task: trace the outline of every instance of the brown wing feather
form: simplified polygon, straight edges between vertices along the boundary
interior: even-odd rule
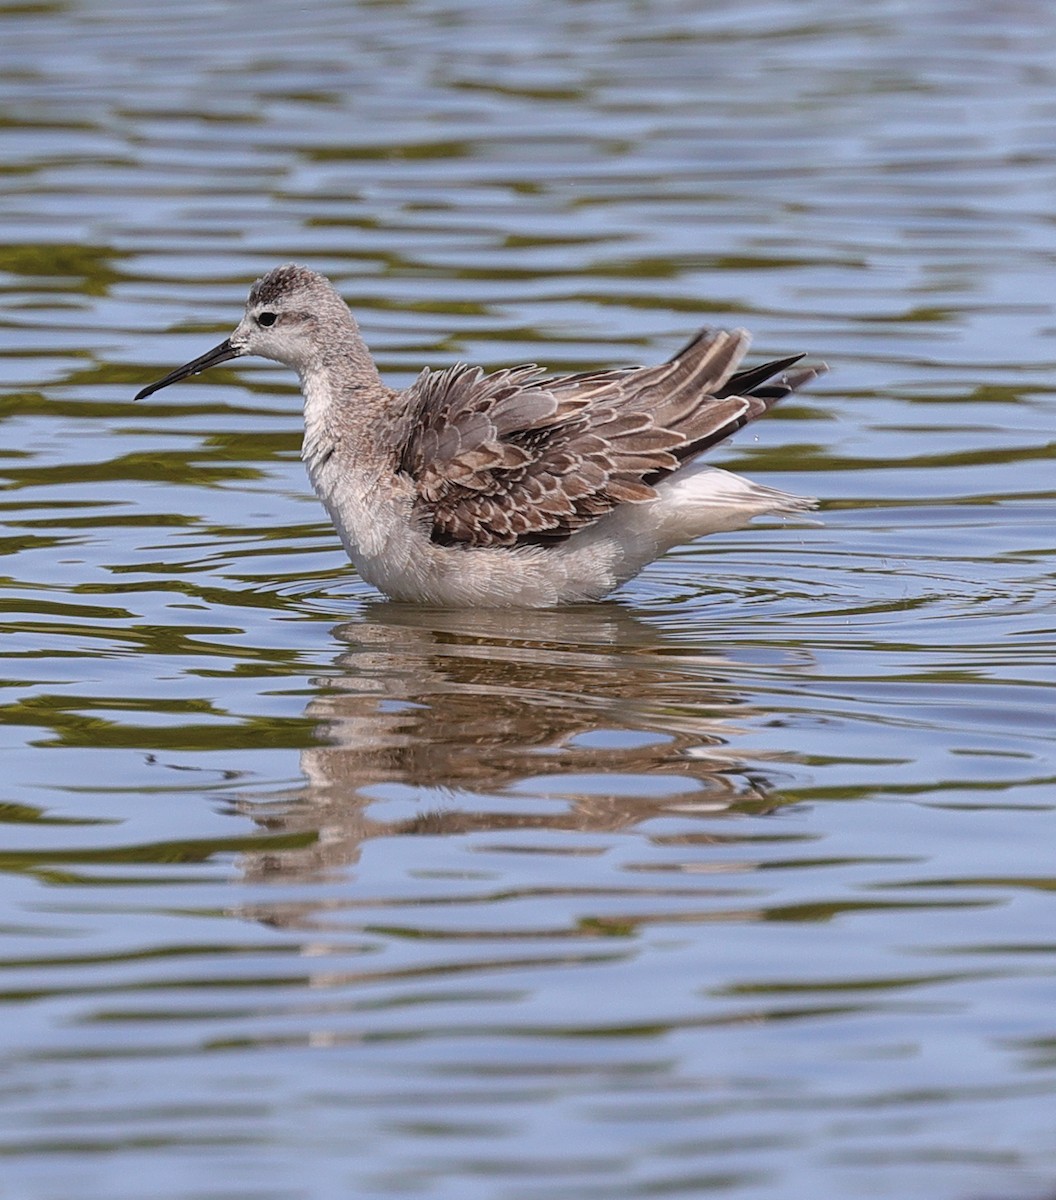
[[[488,374],[460,365],[441,372],[424,372],[407,393],[407,435],[398,467],[417,485],[416,510],[438,543],[471,547],[510,546],[563,540],[622,503],[644,502],[656,498],[654,485],[702,450],[725,438],[819,371],[802,369],[767,384],[800,356],[735,373],[749,343],[746,332],[703,331],[668,362],[650,368],[630,368],[550,378],[533,365]]]

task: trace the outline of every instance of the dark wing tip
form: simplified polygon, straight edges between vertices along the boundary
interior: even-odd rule
[[[720,397],[743,395],[762,401],[767,410],[783,398],[805,386],[828,371],[827,363],[819,362],[793,369],[805,356],[803,353],[772,361],[738,372],[729,379],[719,393]]]

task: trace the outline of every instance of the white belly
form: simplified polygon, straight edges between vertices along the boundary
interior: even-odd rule
[[[514,548],[463,548],[442,546],[431,541],[428,529],[412,515],[415,496],[410,479],[352,465],[339,452],[328,456],[306,442],[305,459],[311,481],[329,513],[348,555],[363,578],[394,600],[443,607],[543,607],[598,600],[629,579],[672,546],[709,532],[738,528],[760,513],[800,511],[811,503],[713,468],[689,468],[659,486],[657,500],[641,504],[624,504],[592,526],[553,546]]]

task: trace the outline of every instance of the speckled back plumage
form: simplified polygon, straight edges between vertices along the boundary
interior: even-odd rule
[[[406,394],[406,437],[398,464],[417,486],[416,513],[431,525],[431,538],[440,544],[473,547],[549,544],[565,539],[623,503],[639,503],[656,499],[656,485],[706,448],[727,437],[817,372],[808,369],[761,386],[797,361],[800,355],[732,375],[749,344],[745,332],[704,331],[665,364],[649,368],[629,368],[551,378],[532,365],[490,374],[462,365],[440,372],[425,372]],[[758,389],[757,394],[739,395],[741,385]]]

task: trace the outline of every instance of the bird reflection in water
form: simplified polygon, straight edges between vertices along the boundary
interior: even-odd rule
[[[377,837],[516,831],[614,832],[666,815],[768,810],[767,757],[754,751],[749,765],[728,747],[739,721],[757,714],[731,681],[739,669],[720,653],[700,649],[699,638],[682,643],[615,605],[547,611],[439,610],[377,602],[361,621],[338,627],[334,635],[346,645],[306,712],[317,724],[318,744],[302,752],[303,787],[274,796],[239,801],[239,810],[278,835],[316,835],[305,847],[247,856],[241,865],[248,879],[318,880],[357,861],[363,841]],[[386,820],[371,813],[393,799],[415,804],[418,810]]]

